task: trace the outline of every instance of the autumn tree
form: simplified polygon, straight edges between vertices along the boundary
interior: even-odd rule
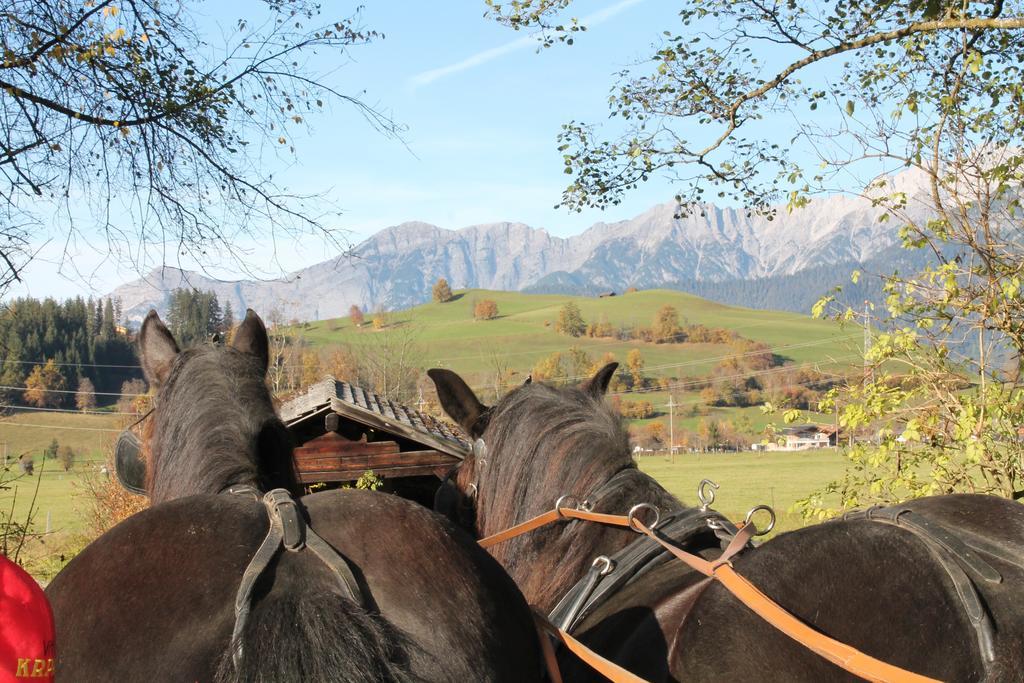
[[[432,297],[434,302],[443,303],[451,301],[454,296],[447,280],[442,277],[437,280],[432,289]]]
[[[563,354],[560,352],[556,352],[535,363],[531,375],[535,381],[543,381],[551,383],[564,383],[568,376],[565,366]]]
[[[384,312],[378,312],[374,314],[372,321],[372,326],[375,331],[379,331],[388,327],[389,322],[387,314]]]
[[[653,341],[657,343],[662,343],[679,341],[680,331],[680,324],[678,312],[672,305],[664,305],[657,312],[653,321],[652,328]]]
[[[651,422],[645,426],[643,433],[648,444],[655,448],[657,448],[667,443],[668,439],[667,429],[664,423],[660,422]]]
[[[72,242],[83,226],[95,226],[112,251],[142,267],[168,243],[178,255],[207,265],[231,258],[244,269],[246,252],[235,248],[239,240],[280,237],[312,232],[332,238],[332,211],[324,212],[321,198],[280,188],[264,162],[269,146],[293,155],[293,137],[306,128],[307,120],[333,101],[351,103],[376,128],[390,135],[397,132],[395,125],[353,96],[341,92],[340,79],[329,75],[349,50],[379,37],[362,27],[361,16],[324,17],[315,2],[292,0],[246,4],[246,16],[212,32],[196,8],[179,0],[158,3],[72,2],[65,0],[8,0],[0,17],[4,59],[0,81],[0,137],[3,141],[0,181],[0,294],[27,267],[41,231],[53,232],[61,243]]]
[[[24,401],[31,405],[42,408],[57,408],[63,403],[63,392],[65,388],[65,378],[51,358],[43,365],[35,365],[25,381],[26,389],[23,394]]]
[[[632,387],[637,388],[642,387],[644,379],[642,373],[644,365],[644,361],[641,353],[639,349],[631,349],[627,355],[626,365],[632,379]]]
[[[363,312],[359,306],[355,304],[351,304],[349,311],[349,317],[352,323],[357,327],[361,326],[363,324],[365,317]]]
[[[586,332],[586,324],[578,305],[571,301],[564,304],[559,311],[558,318],[555,325],[555,329],[558,333],[574,337],[578,337],[583,336]]]
[[[498,315],[498,307],[495,301],[487,299],[476,301],[473,308],[474,319],[479,320],[490,320],[496,318]]]
[[[91,380],[87,377],[80,377],[75,397],[75,403],[78,410],[85,412],[96,408],[96,394],[94,386]]]
[[[577,345],[570,347],[567,354],[569,367],[567,369],[571,378],[582,381],[591,377],[590,371],[594,364],[593,360],[587,352]]]

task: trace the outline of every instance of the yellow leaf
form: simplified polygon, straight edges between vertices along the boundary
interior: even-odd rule
[[[140,40],[144,43],[148,42],[149,39],[147,34],[143,32],[140,36]]]
[[[116,53],[116,49],[112,46],[107,46],[104,51],[107,55],[113,57]]]

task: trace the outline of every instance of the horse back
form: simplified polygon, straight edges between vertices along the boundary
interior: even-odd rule
[[[46,590],[54,609],[58,645],[58,675],[71,680],[215,680],[224,669],[235,621],[234,605],[242,574],[268,532],[265,506],[246,495],[191,496],[165,503],[129,518],[94,542],[68,564]],[[359,582],[367,611],[400,639],[397,665],[415,679],[519,680],[539,677],[541,664],[530,613],[519,591],[499,566],[467,536],[420,506],[392,496],[359,491],[327,491],[301,499],[312,528],[345,557]],[[311,552],[280,552],[267,568],[254,590],[250,622],[253,632],[272,633],[274,642],[253,643],[247,653],[309,674],[336,649],[363,647],[369,655],[382,652],[355,642],[350,632],[382,634],[351,622],[352,613],[334,576]],[[348,615],[329,634],[317,629],[280,628],[280,622],[340,612]],[[364,658],[350,668],[376,667]],[[374,679],[354,671],[349,680]]]
[[[745,552],[733,561],[736,571],[793,614],[833,638],[888,663],[941,680],[1019,680],[1024,669],[1024,613],[1019,598],[1024,590],[1024,567],[996,558],[987,558],[1001,575],[997,584],[967,572],[994,627],[995,662],[984,662],[977,631],[957,586],[943,562],[961,563],[900,526],[860,518],[821,524],[780,535],[755,550]],[[717,584],[708,586],[680,628],[677,671],[687,677],[719,677],[741,680],[858,680],[775,630]],[[1018,504],[988,496],[943,496],[913,502],[904,507],[941,523],[958,535],[979,533],[1024,551],[1024,510]]]

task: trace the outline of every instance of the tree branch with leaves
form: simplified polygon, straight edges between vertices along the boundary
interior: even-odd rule
[[[289,191],[263,170],[271,157],[296,153],[292,140],[331,100],[354,106],[375,129],[386,135],[399,135],[401,128],[355,95],[339,92],[315,66],[321,59],[335,65],[352,49],[381,37],[361,24],[360,11],[338,18],[325,18],[318,4],[304,0],[269,0],[247,6],[248,17],[238,20],[217,45],[195,20],[195,6],[189,2],[12,0],[0,14],[0,292],[20,277],[44,231],[66,242],[96,230],[110,252],[141,265],[147,248],[156,250],[162,263],[185,258],[204,266],[226,256],[244,267],[237,243],[244,238],[274,239],[306,232],[336,238],[334,215],[319,208],[316,195]],[[60,218],[57,229],[47,231],[54,216]]]

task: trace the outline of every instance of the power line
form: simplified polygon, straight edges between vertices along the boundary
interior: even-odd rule
[[[92,415],[101,416],[114,415],[129,416],[140,415],[136,412],[114,411],[84,410],[40,407],[33,406],[9,405],[7,407],[15,411],[30,411],[60,413],[70,413],[84,415]]]
[[[28,423],[11,422],[4,420],[0,420],[0,426],[9,426],[36,428],[43,428],[57,430],[87,431],[96,432],[101,432],[116,433],[123,430],[118,429],[82,427],[59,425],[48,425]]]

